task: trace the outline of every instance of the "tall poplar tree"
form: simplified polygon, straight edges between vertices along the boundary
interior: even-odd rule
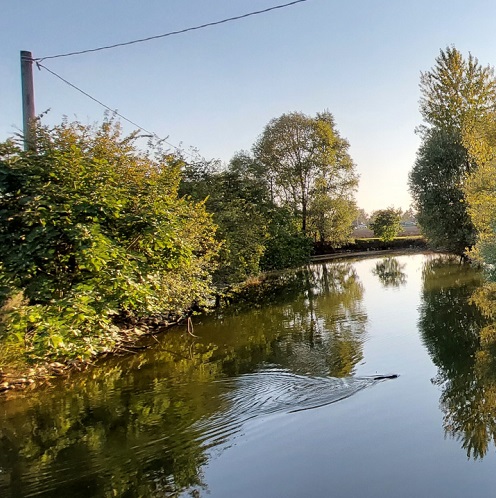
[[[425,122],[432,127],[448,130],[459,133],[472,122],[476,122],[496,109],[496,84],[492,66],[481,66],[477,58],[471,54],[464,60],[462,53],[452,46],[441,50],[434,67],[429,71],[421,73],[420,84],[421,95],[420,104],[420,111]]]

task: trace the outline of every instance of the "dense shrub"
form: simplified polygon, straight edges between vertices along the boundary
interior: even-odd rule
[[[65,122],[52,129],[39,127],[37,131],[37,150],[25,152],[12,142],[0,144],[0,240],[1,286],[4,294],[22,291],[26,300],[24,304],[11,311],[6,318],[4,335],[25,345],[29,357],[56,356],[86,357],[112,347],[117,338],[116,320],[181,313],[194,302],[204,301],[210,294],[210,278],[219,244],[214,240],[215,227],[203,204],[178,197],[181,162],[152,144],[146,154],[136,148],[136,135],[123,136],[118,125],[107,119],[100,128]]]

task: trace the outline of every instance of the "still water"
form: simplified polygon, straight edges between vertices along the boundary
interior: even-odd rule
[[[0,399],[0,496],[113,497],[207,496],[212,497],[487,497],[496,494],[496,370],[492,368],[491,351],[479,344],[478,331],[492,327],[469,300],[482,281],[476,270],[443,256],[420,254],[327,262],[284,274],[285,287],[248,308],[232,308],[217,316],[195,318],[194,338],[179,328],[159,338],[150,350],[111,361],[90,371],[14,399]],[[382,374],[399,374],[397,379],[379,379]]]

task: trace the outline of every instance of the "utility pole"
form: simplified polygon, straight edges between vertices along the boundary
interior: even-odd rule
[[[32,53],[28,51],[20,51],[21,69],[22,100],[23,116],[24,150],[35,150],[35,132],[34,134],[35,118],[34,89],[33,74],[32,68],[33,62]]]

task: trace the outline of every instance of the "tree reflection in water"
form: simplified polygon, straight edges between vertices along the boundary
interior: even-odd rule
[[[64,496],[173,496],[182,489],[192,485],[203,486],[198,468],[206,458],[197,434],[190,429],[191,421],[200,418],[204,412],[218,409],[215,383],[209,382],[217,376],[216,366],[208,363],[213,351],[201,346],[191,346],[183,337],[171,335],[164,347],[175,351],[157,349],[145,357],[135,356],[115,361],[54,386],[54,390],[42,390],[7,403],[1,417],[0,458],[0,491],[6,487],[15,497],[41,493]]]
[[[142,354],[111,360],[92,370],[55,384],[54,389],[42,389],[5,403],[0,412],[0,495],[7,491],[16,496],[43,494],[66,496],[175,496],[186,490],[207,488],[202,481],[201,467],[208,459],[208,445],[197,421],[210,417],[221,417],[230,410],[229,397],[222,395],[227,386],[218,380],[256,371],[268,365],[275,365],[290,372],[302,374],[341,376],[351,375],[361,358],[367,318],[361,303],[364,291],[353,266],[347,263],[312,265],[301,270],[280,274],[285,286],[275,285],[277,291],[272,299],[265,295],[263,304],[244,311],[234,308],[223,310],[217,319],[205,318],[195,326],[196,339],[178,331],[165,334],[154,348]]]
[[[494,364],[496,349],[493,342],[495,327],[484,314],[484,310],[490,308],[487,300],[492,293],[483,291],[480,273],[467,265],[461,266],[454,261],[446,258],[435,258],[426,264],[423,271],[424,283],[419,325],[423,340],[434,362],[438,368],[438,376],[432,380],[442,388],[440,405],[444,413],[444,429],[449,436],[460,441],[469,458],[482,459],[488,451],[491,442],[496,443],[496,372]]]
[[[283,336],[274,347],[275,362],[288,367],[297,372],[340,377],[353,375],[355,366],[363,359],[363,344],[365,336],[367,317],[362,304],[364,289],[351,263],[332,263],[311,266],[306,273],[304,281],[305,298],[295,301],[283,310],[285,326],[291,330],[291,334]]]
[[[406,275],[403,271],[406,265],[404,264],[400,264],[398,260],[394,257],[385,257],[382,261],[378,262],[372,272],[375,275],[379,278],[384,287],[399,287],[402,285],[406,284]]]

